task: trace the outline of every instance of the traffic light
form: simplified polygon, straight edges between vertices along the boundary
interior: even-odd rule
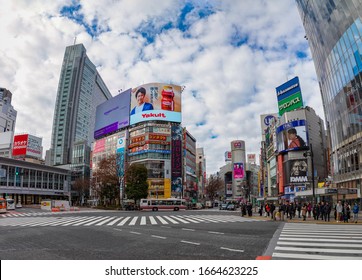
[[[15,175],[18,176],[20,175],[19,167],[15,167]]]

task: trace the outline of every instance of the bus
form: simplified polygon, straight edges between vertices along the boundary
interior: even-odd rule
[[[186,201],[183,199],[171,198],[167,198],[169,199],[141,199],[140,204],[140,210],[150,210],[154,211],[163,210],[174,210],[172,211],[185,210],[186,208]]]
[[[6,213],[7,211],[7,203],[5,199],[4,198],[0,198],[0,213]]]
[[[6,205],[7,209],[8,210],[15,210],[15,200],[10,198],[8,198],[6,199],[7,207]]]

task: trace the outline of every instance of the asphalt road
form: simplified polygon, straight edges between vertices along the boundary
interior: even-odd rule
[[[280,223],[267,222],[240,217],[240,212],[212,211],[146,212],[119,212],[113,211],[79,212],[45,216],[37,215],[43,213],[36,210],[30,210],[35,216],[19,217],[1,217],[0,222],[0,255],[2,260],[146,260],[187,260],[191,259],[200,260],[210,259],[215,260],[254,260],[258,255],[263,255]],[[117,219],[124,220],[128,217],[128,222],[120,225],[110,222]],[[102,222],[85,225],[86,221],[91,221],[99,218],[103,218]],[[25,208],[18,212],[27,213]],[[75,226],[76,221],[82,225]]]

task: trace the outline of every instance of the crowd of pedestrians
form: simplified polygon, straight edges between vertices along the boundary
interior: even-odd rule
[[[272,220],[279,220],[283,221],[287,219],[291,220],[294,219],[301,219],[305,221],[309,219],[319,220],[327,222],[331,222],[331,212],[334,216],[334,221],[348,223],[351,219],[354,224],[358,222],[359,205],[356,203],[352,206],[346,202],[342,203],[340,200],[333,208],[331,203],[322,201],[313,205],[311,202],[305,202],[301,203],[297,202],[283,202],[277,207],[273,202],[269,202],[263,205],[259,206],[258,212],[260,216],[268,217]]]

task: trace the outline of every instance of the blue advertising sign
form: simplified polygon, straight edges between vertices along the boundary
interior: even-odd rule
[[[105,135],[111,133],[127,126],[130,124],[129,119],[131,89],[127,90],[97,106],[96,111],[95,129],[94,134],[94,138],[96,139],[100,138]]]
[[[299,79],[296,75],[296,77],[277,87],[276,90],[278,102],[298,92],[301,92],[300,83],[299,84]]]

